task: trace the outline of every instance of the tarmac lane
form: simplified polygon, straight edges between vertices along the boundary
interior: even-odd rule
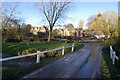
[[[86,64],[81,68],[75,76],[75,78],[100,78],[100,71],[101,61],[101,57],[103,45],[101,44],[92,44],[92,53]]]
[[[83,43],[84,45],[84,47],[78,51],[64,57],[50,64],[46,65],[46,66],[36,70],[24,76],[22,79],[27,78],[89,78],[87,77],[91,78],[93,77],[91,73],[94,73],[95,75],[95,70],[94,70],[96,66],[97,62],[95,62],[96,60],[99,61],[96,57],[97,57],[100,51],[100,49],[102,46],[101,47],[99,43],[96,44],[92,43]],[[86,72],[87,74],[87,75],[85,74]],[[93,63],[95,64],[92,64]]]

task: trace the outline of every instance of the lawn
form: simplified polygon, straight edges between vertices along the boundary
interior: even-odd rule
[[[49,42],[51,43],[47,42],[33,43],[28,44],[22,43],[8,43],[2,44],[2,53],[4,54],[5,53],[15,56],[19,53],[21,53],[26,50],[34,48],[35,49],[37,49],[41,51],[48,50],[60,47],[66,46],[71,44],[72,45],[71,43],[67,44],[64,43],[66,42],[61,42],[56,41],[52,42]]]
[[[74,43],[68,43],[56,41],[52,42],[48,42],[50,43],[47,42],[33,43],[28,44],[14,43],[7,43],[3,44],[2,49],[3,49],[3,53],[7,53],[11,55],[16,55],[19,53],[17,52],[22,52],[30,48],[35,48],[42,51],[54,49],[59,48],[65,46],[69,46],[73,44]],[[52,56],[50,57],[46,57],[45,60],[39,62],[41,63],[37,64],[36,64],[32,66],[21,68],[16,68],[18,69],[12,68],[2,68],[2,76],[4,79],[7,78],[19,78],[25,74],[32,71],[36,69],[44,66],[55,61],[56,60],[57,60],[63,57],[64,56],[58,56],[52,57]],[[80,43],[75,42],[74,52],[77,51],[83,47],[84,46]],[[67,48],[66,50],[65,48],[65,55],[69,55],[68,54],[72,53],[71,50],[71,48]],[[55,52],[61,54],[62,50],[57,51],[59,52]],[[48,54],[50,54],[49,52]]]

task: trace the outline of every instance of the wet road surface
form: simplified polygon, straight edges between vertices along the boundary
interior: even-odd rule
[[[101,56],[103,45],[101,44],[91,44],[92,48],[92,53],[86,64],[82,67],[76,75],[75,78],[100,78],[100,72],[101,60]]]
[[[24,78],[95,78],[97,77],[98,79],[99,75],[100,61],[100,56],[99,58],[102,49],[102,45],[99,43],[84,43],[85,46],[83,48],[76,52],[71,54],[72,55],[68,55],[63,58],[60,59],[55,62],[45,66],[45,67],[38,69],[30,73],[23,77]]]

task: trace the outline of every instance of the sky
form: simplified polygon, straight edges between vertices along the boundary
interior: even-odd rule
[[[83,20],[85,23],[86,24],[88,20],[88,19],[90,16],[98,14],[99,11],[101,14],[102,14],[106,12],[107,11],[116,11],[114,12],[118,13],[118,3],[116,2],[79,2],[77,3],[78,2],[74,3],[74,7],[75,9],[68,14],[72,19],[71,18],[70,22],[75,22],[73,24],[77,26],[78,26],[79,22],[79,20]],[[85,28],[85,25],[84,26]]]
[[[99,11],[102,14],[107,11],[116,11],[114,12],[118,13],[118,2],[72,2],[71,5],[71,10],[70,10],[66,13],[66,17],[67,16],[65,20],[62,20],[61,24],[59,25],[65,25],[69,23],[71,23],[75,26],[73,27],[78,27],[79,21],[82,20],[85,22],[84,27],[84,28],[88,28],[86,26],[87,20],[90,16],[98,14]],[[16,16],[24,19],[25,21],[25,23],[30,24],[33,26],[39,26],[48,25],[48,23],[44,21],[43,20],[43,15],[41,15],[39,11],[35,6],[36,2],[19,2],[19,4],[16,11],[20,12],[21,13],[16,15]]]

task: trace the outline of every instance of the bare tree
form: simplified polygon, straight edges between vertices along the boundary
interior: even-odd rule
[[[64,26],[64,27],[68,29],[73,29],[74,28],[73,24],[70,23]]]
[[[15,15],[20,13],[17,11],[18,3],[18,2],[4,2],[2,6],[2,28],[3,40],[5,43],[5,39],[11,38],[10,37],[10,35],[13,34],[14,31],[14,37],[17,37],[20,41],[21,37],[21,32],[20,34],[21,30],[21,26],[22,28],[21,24],[22,25],[24,21],[22,18],[19,18]]]
[[[96,18],[96,15],[93,15],[89,17],[88,20],[87,26],[89,29]]]
[[[13,17],[14,18],[15,18],[15,14],[17,14],[16,10],[18,5],[18,2],[12,2],[8,3],[10,2],[5,2],[4,4],[3,2],[2,11],[2,27],[6,29],[10,26],[10,23],[9,23]]]
[[[55,2],[51,0],[49,1],[51,2],[43,2],[44,1],[42,0],[42,3],[41,1],[40,4],[39,9],[44,15],[49,25],[49,32],[48,43],[50,40],[52,35],[52,31],[55,24],[58,20],[58,19],[62,18],[62,17],[66,10],[68,10],[70,2],[71,1],[66,0],[62,1],[64,0],[57,0],[59,1],[56,0]]]

